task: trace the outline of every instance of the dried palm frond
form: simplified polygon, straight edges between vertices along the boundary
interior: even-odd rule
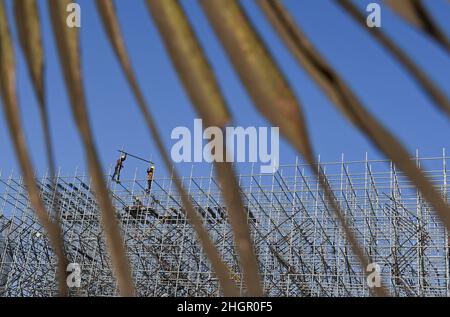
[[[113,1],[109,0],[97,0],[97,7],[108,35],[108,37],[118,58],[131,89],[132,90],[150,132],[154,139],[165,164],[167,169],[170,169],[171,165],[170,159],[164,146],[146,101],[142,93],[133,71],[124,44],[114,6]],[[237,296],[239,293],[235,285],[230,279],[230,269],[223,263],[217,250],[204,227],[201,220],[195,211],[189,196],[184,189],[176,172],[174,172],[173,178],[182,200],[183,206],[185,207],[187,216],[197,233],[197,235],[219,279],[225,295],[228,296]]]
[[[378,28],[370,28],[366,26],[366,20],[363,14],[348,0],[336,0],[339,5],[364,29],[368,32],[393,55],[397,60],[410,74],[438,108],[443,111],[450,117],[450,101],[442,91],[429,79],[427,75],[394,41],[390,39],[388,35]]]
[[[215,126],[223,129],[229,121],[228,109],[210,66],[182,8],[177,0],[148,0],[147,3],[171,58],[186,90],[198,112],[208,127]],[[263,296],[257,261],[248,225],[248,220],[240,192],[240,188],[238,184],[231,164],[225,161],[226,154],[222,151],[222,162],[215,162],[216,170],[225,202],[228,208],[229,220],[233,230],[235,245],[240,257],[241,265],[249,296]]]
[[[317,176],[328,202],[331,206],[342,226],[353,251],[365,269],[369,262],[347,222],[341,209],[337,203],[325,175],[315,161],[312,147],[309,138],[300,105],[286,80],[273,59],[246,16],[238,1],[216,1],[200,0],[205,12],[229,56],[244,85],[252,98],[255,105],[272,124],[279,126],[280,130],[288,140],[299,152],[311,166],[313,171]],[[387,292],[384,286],[375,289],[379,296],[386,296]]]
[[[403,0],[384,0],[396,13],[402,17],[411,24],[417,27],[434,40],[445,49],[450,53],[450,42],[443,31],[439,27],[435,22],[430,14],[421,0],[411,0],[407,1]]]
[[[67,288],[65,276],[66,262],[61,231],[57,222],[53,222],[46,210],[34,178],[34,171],[28,151],[20,117],[19,105],[16,93],[16,75],[14,51],[13,45],[8,26],[8,21],[5,9],[4,1],[0,0],[0,92],[3,102],[4,111],[7,121],[10,134],[23,175],[25,183],[33,209],[41,223],[47,232],[50,242],[58,260],[58,272],[59,292],[61,296],[67,295]],[[35,72],[37,83],[39,83],[39,57],[37,57]]]
[[[345,116],[371,139],[373,143],[401,169],[405,172],[424,196],[434,207],[437,213],[445,225],[450,229],[450,208],[435,189],[431,183],[425,176],[422,170],[411,160],[409,154],[399,141],[376,120],[365,108],[356,96],[332,67],[327,64],[318,51],[314,48],[283,7],[279,1],[273,0],[260,0],[259,3],[282,38],[298,61]]]

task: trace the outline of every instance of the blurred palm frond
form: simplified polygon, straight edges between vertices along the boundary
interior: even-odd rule
[[[158,131],[151,113],[139,86],[133,71],[127,54],[112,0],[97,0],[97,7],[110,41],[117,56],[130,86],[137,101],[151,135],[153,136],[159,151],[168,170],[171,168],[171,162]],[[175,171],[173,171],[173,177],[177,188],[180,194],[187,216],[197,233],[197,235],[220,281],[222,287],[226,296],[237,296],[239,292],[229,277],[231,271],[224,263],[221,259],[219,254],[202,224],[201,220],[195,211],[189,196],[184,189],[179,177]]]
[[[281,131],[311,166],[318,179],[328,201],[338,218],[341,224],[353,250],[365,268],[369,263],[344,217],[341,209],[335,199],[325,175],[317,165],[314,158],[314,154],[303,117],[301,107],[283,75],[237,1],[227,1],[225,6],[224,2],[202,0],[201,2],[208,16],[243,83],[252,97],[255,104],[266,118],[276,126],[279,126]],[[380,296],[384,296],[388,293],[383,286],[376,290]]]
[[[280,35],[301,65],[316,82],[326,94],[346,117],[371,139],[373,143],[401,169],[405,172],[435,209],[443,222],[450,228],[450,209],[442,197],[425,176],[422,170],[411,160],[409,154],[400,142],[369,113],[351,90],[340,77],[325,61],[288,14],[279,1],[273,0],[258,0],[261,6]]]
[[[431,15],[426,8],[426,7],[421,0],[412,0],[408,1],[400,0],[385,0],[386,4],[390,6],[396,13],[407,21],[421,30],[438,44],[442,46],[446,50],[450,53],[450,42],[438,25],[433,19]]]
[[[450,117],[450,102],[446,96],[432,81],[428,76],[394,41],[390,39],[390,37],[378,28],[370,28],[366,26],[366,20],[363,14],[359,11],[357,7],[348,0],[336,0],[339,5],[365,30],[368,32],[393,55],[402,66],[407,70],[433,102],[433,103]]]
[[[179,3],[175,0],[168,0],[156,1],[148,0],[148,5],[154,20],[166,45],[167,50],[190,97],[199,114],[205,122],[207,127],[218,127],[223,129],[225,125],[230,120],[227,106],[201,47]],[[248,226],[248,220],[236,178],[231,164],[225,161],[226,153],[222,153],[222,162],[216,162],[216,170],[224,199],[228,208],[228,214],[231,226],[233,230],[235,244],[240,257],[242,269],[248,290],[248,296],[263,296],[257,262]]]
[[[34,180],[34,169],[28,151],[26,143],[25,136],[21,123],[19,105],[16,93],[16,81],[15,56],[13,45],[8,26],[8,21],[4,4],[4,0],[0,0],[0,92],[3,102],[4,112],[7,120],[10,136],[13,142],[17,158],[23,174],[24,180],[32,206],[41,223],[47,232],[51,244],[58,259],[58,272],[59,292],[61,296],[67,295],[67,287],[65,278],[66,262],[60,228],[57,221],[53,222],[46,210],[38,188]],[[35,64],[33,75],[38,85],[41,72],[40,57],[36,56]],[[39,43],[30,44],[29,51],[37,50],[39,55]],[[23,37],[25,36],[22,32],[23,41],[28,41]],[[35,17],[36,12],[30,12]],[[34,36],[39,36],[37,32]],[[34,25],[35,28],[40,25]]]
[[[132,279],[131,272],[127,258],[124,244],[115,215],[115,211],[108,192],[103,175],[103,170],[99,161],[97,153],[92,136],[84,93],[82,78],[79,45],[79,36],[78,28],[71,28],[67,26],[65,16],[66,8],[72,2],[69,0],[48,0],[48,4],[51,20],[60,58],[60,63],[63,71],[66,84],[72,107],[72,111],[77,127],[85,148],[87,160],[95,191],[102,215],[101,219],[105,232],[105,237],[110,254],[114,272],[116,276],[120,292],[124,296],[130,296],[134,294],[134,287]]]

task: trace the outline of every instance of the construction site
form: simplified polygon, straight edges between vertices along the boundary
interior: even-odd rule
[[[317,179],[306,164],[298,159],[291,165],[281,165],[276,174],[260,174],[257,168],[238,177],[258,261],[265,295],[302,297],[369,296],[373,293],[366,281],[364,270],[353,253],[340,225],[325,200]],[[350,161],[320,162],[338,202],[370,261],[379,265],[382,281],[392,296],[450,296],[450,277],[449,236],[432,209],[402,172],[387,160],[371,160],[367,156],[364,160]],[[138,296],[167,296],[171,297],[222,296],[220,286],[185,214],[172,177],[154,178],[151,190],[147,190],[146,179],[124,179],[119,183],[111,181],[111,171],[107,180],[126,247]],[[20,174],[2,174],[0,178],[0,296],[57,296],[56,259],[45,233],[32,209]],[[81,286],[70,288],[71,296],[115,296],[119,294],[104,241],[99,211],[89,177],[76,172],[65,175],[61,171],[54,181],[47,175],[36,179],[49,212],[59,208],[67,259],[81,267]],[[220,187],[212,167],[208,175],[196,175],[195,170],[182,180],[204,225],[229,268],[231,277],[239,287],[243,296],[246,292]],[[439,157],[412,157],[446,200],[449,194],[446,167],[450,159],[444,152]]]

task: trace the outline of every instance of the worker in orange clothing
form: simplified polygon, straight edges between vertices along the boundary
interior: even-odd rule
[[[147,184],[148,184],[146,192],[149,193],[150,193],[153,179],[155,168],[154,164],[147,169]]]

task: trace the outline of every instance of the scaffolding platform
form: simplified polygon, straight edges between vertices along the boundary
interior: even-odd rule
[[[342,230],[325,200],[317,180],[307,166],[298,161],[294,164],[281,166],[275,174],[247,173],[238,177],[258,260],[264,291],[267,296],[369,296],[372,292],[366,282],[364,271],[345,238]],[[370,261],[380,266],[382,280],[393,296],[450,296],[450,290],[448,233],[431,208],[412,184],[390,161],[380,160],[347,161],[343,160],[336,162],[320,163],[342,209]],[[146,194],[146,179],[123,180],[119,185],[106,177],[132,269],[138,296],[218,296],[222,294],[218,282],[190,224],[186,219],[179,195],[171,178],[154,178],[151,193]],[[0,296],[53,296],[59,294],[56,279],[56,259],[43,229],[31,208],[22,178],[11,175],[0,175]],[[76,174],[69,176],[57,176],[56,187],[59,194],[58,206],[54,206],[54,182],[48,177],[36,178],[42,197],[50,212],[59,207],[66,252],[69,262],[79,264],[81,268],[81,287],[69,289],[72,296],[114,296],[118,293],[102,231],[99,211],[89,176]],[[231,277],[245,295],[245,286],[227,217],[227,210],[220,193],[220,187],[212,169],[208,175],[185,177],[181,180],[190,195],[194,206],[221,255],[231,270]],[[413,158],[426,172],[427,176],[447,200],[449,193],[446,167],[450,158],[444,155],[437,157],[420,157]]]

